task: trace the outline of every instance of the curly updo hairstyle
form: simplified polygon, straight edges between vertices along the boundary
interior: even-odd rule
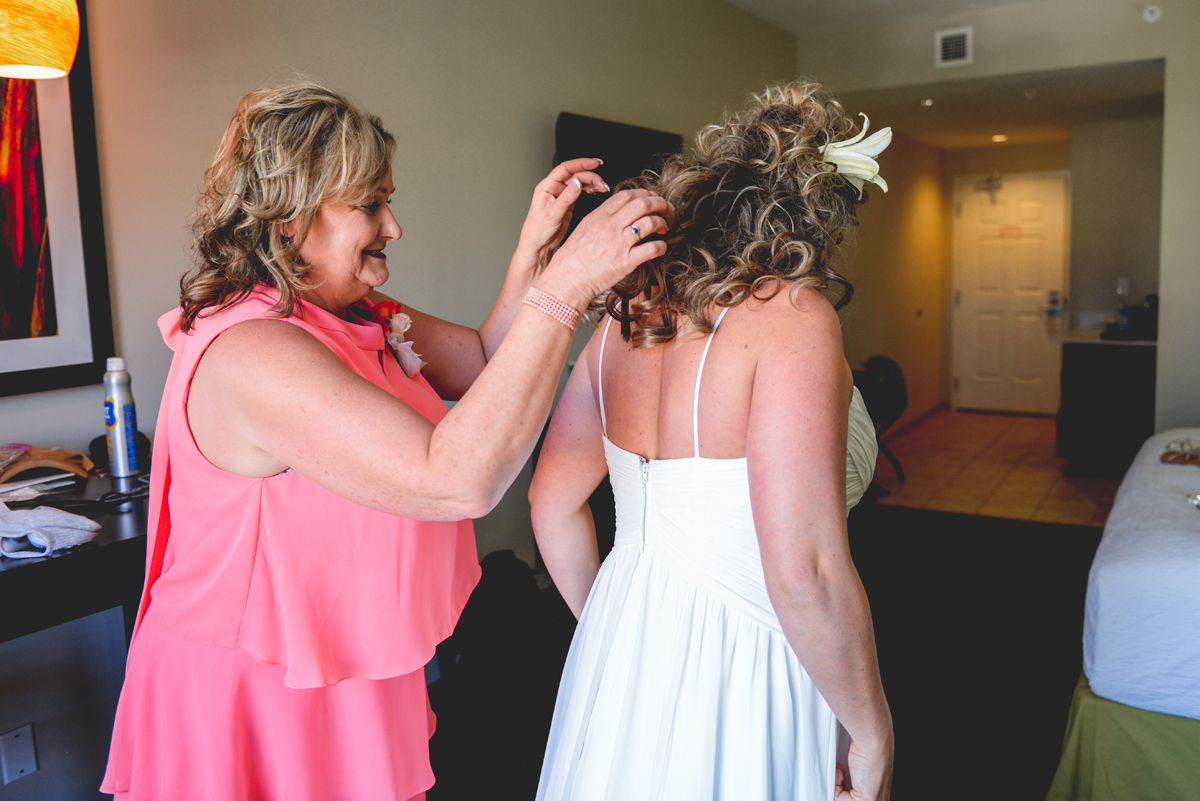
[[[703,334],[712,331],[707,311],[711,306],[732,307],[752,297],[769,300],[787,284],[825,289],[833,283],[843,288],[834,308],[844,307],[854,293],[851,284],[834,269],[833,258],[849,227],[857,224],[856,207],[866,200],[821,157],[821,146],[849,138],[855,126],[837,101],[815,82],[797,82],[753,95],[743,110],[699,132],[694,150],[669,157],[658,174],[648,172],[626,184],[650,189],[675,204],[675,223],[664,237],[668,252],[624,277],[601,302],[605,311],[621,323],[623,337],[642,348],[673,340],[679,315],[686,315]]]
[[[280,299],[274,311],[284,317],[293,313],[297,295],[308,287],[298,252],[322,204],[334,201],[359,202],[379,187],[392,163],[395,141],[377,117],[365,113],[346,97],[305,76],[291,76],[254,91],[241,100],[205,175],[205,185],[192,226],[198,265],[181,279],[182,331],[190,330],[197,316],[211,308],[214,313],[235,304],[261,283],[277,288]],[[294,237],[285,236],[285,228],[292,229]]]

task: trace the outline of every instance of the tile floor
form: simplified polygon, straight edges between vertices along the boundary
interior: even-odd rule
[[[1065,474],[1066,461],[1055,455],[1055,419],[939,410],[912,427],[885,441],[905,471],[907,482],[900,484],[893,467],[880,453],[874,478],[891,494],[877,499],[877,503],[1023,520],[1104,526],[1120,481],[1105,479],[1074,477]]]

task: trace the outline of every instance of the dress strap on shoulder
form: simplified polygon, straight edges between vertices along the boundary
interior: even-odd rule
[[[706,358],[714,336],[729,307],[725,307],[721,312],[713,325],[713,329],[706,342],[698,369],[694,396],[693,413],[693,436],[695,456],[700,458],[700,452],[698,432],[698,410],[701,379]]]
[[[609,315],[602,336],[599,356],[597,374],[597,385],[603,434],[607,438],[607,433],[605,409],[603,393],[603,373],[604,351],[612,319]]]

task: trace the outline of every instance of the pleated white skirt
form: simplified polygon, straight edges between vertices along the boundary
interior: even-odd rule
[[[839,724],[786,640],[767,594],[750,506],[745,460],[684,459],[647,461],[604,440],[617,507],[617,543],[599,571],[572,643],[560,687],[537,797],[541,801],[630,801],[669,799],[739,801],[826,801],[833,798]]]

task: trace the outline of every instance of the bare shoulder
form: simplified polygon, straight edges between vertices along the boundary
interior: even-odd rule
[[[223,470],[245,476],[267,476],[292,467],[304,472],[307,445],[319,436],[318,427],[335,420],[344,426],[346,416],[321,413],[337,407],[365,409],[371,404],[374,386],[358,377],[329,348],[305,330],[282,319],[263,318],[236,323],[216,337],[197,366],[189,394],[187,415],[197,446],[212,463]]]
[[[209,347],[198,367],[196,378],[203,383],[210,379],[229,389],[251,389],[265,384],[274,387],[293,382],[303,376],[310,385],[314,376],[324,375],[330,377],[349,371],[341,360],[312,334],[284,320],[264,318],[245,321],[235,324],[218,336]]]
[[[852,389],[852,374],[845,358],[839,319],[831,303],[815,288],[786,286],[768,301],[749,301],[743,318],[755,327],[749,333],[757,347],[755,366],[755,392],[769,394],[778,391],[792,403],[798,398],[810,398],[809,405],[823,398],[840,406],[843,401],[848,402]]]
[[[842,349],[840,321],[831,303],[816,289],[806,286],[783,286],[774,296],[766,300],[753,299],[743,304],[743,310],[739,317],[739,325],[748,327],[764,353],[777,351],[781,348],[789,352],[818,348],[822,350],[832,349],[840,356]]]
[[[220,334],[214,342],[236,343],[245,346],[260,340],[273,342],[277,344],[287,341],[301,342],[306,339],[316,341],[312,335],[300,327],[280,318],[264,317],[244,321],[234,324]]]
[[[333,357],[332,352],[315,337],[307,331],[282,319],[262,318],[239,322],[220,334],[209,347],[205,357],[215,356],[219,359],[234,358],[239,360],[264,361],[276,361],[310,354],[315,355],[326,353]]]

